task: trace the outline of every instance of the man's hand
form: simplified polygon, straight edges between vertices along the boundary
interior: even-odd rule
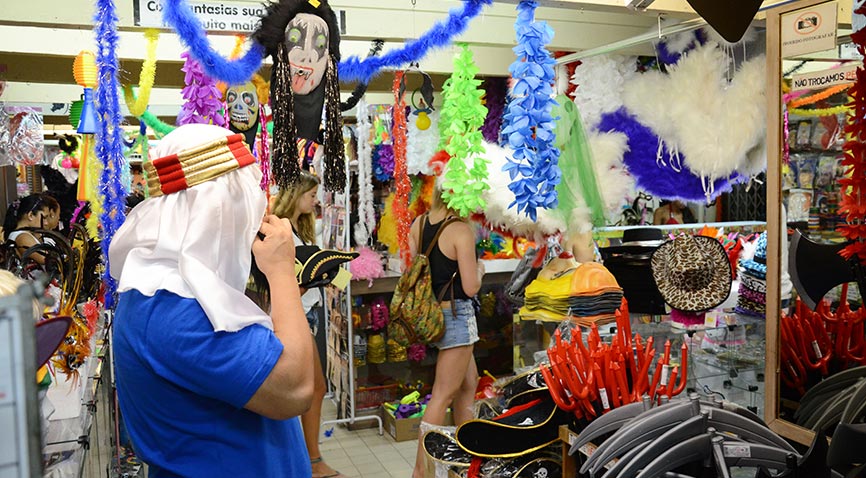
[[[291,222],[287,219],[281,219],[274,215],[268,215],[263,220],[260,233],[265,235],[264,240],[257,236],[253,243],[252,250],[259,268],[265,276],[269,278],[279,273],[294,275],[295,259],[295,247]]]

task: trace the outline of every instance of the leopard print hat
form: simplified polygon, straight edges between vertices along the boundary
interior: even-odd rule
[[[661,245],[653,254],[651,260],[652,273],[658,289],[666,303],[673,308],[687,312],[700,312],[715,308],[727,299],[731,291],[732,273],[730,262],[724,249],[718,240],[708,237],[683,234]]]

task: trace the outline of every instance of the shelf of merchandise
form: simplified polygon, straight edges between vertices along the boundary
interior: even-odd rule
[[[360,421],[375,421],[378,426],[379,436],[384,434],[382,418],[378,415],[358,415],[356,408],[356,372],[352,358],[354,354],[352,337],[354,336],[351,310],[352,292],[352,283],[343,292],[331,287],[324,288],[325,309],[326,358],[326,376],[330,393],[337,406],[337,418],[333,420],[323,421],[321,429],[326,431],[326,425],[341,424],[351,426]],[[329,192],[324,204],[328,205],[323,212],[323,246],[330,249],[349,250],[350,218],[350,198],[348,193],[351,189],[351,185],[347,184],[344,193]],[[351,178],[347,163],[346,178]],[[341,266],[348,268],[348,264]]]
[[[71,388],[71,393],[61,398],[74,407],[77,402],[80,411],[76,416],[64,419],[52,420],[49,415],[43,434],[43,456],[44,476],[52,478],[77,478],[83,476],[85,459],[91,444],[91,431],[95,423],[95,417],[99,403],[99,391],[102,381],[106,350],[104,346],[107,332],[104,316],[101,316],[95,332],[91,340],[91,348],[93,352],[79,369],[79,378],[80,384]],[[54,375],[51,380],[63,380],[58,376]],[[54,393],[55,398],[62,396]]]
[[[358,411],[373,412],[384,402],[399,399],[409,387],[420,387],[423,393],[428,393],[434,374],[437,352],[432,348],[427,348],[427,356],[419,362],[407,361],[392,362],[387,359],[381,363],[369,363],[364,349],[354,348],[354,373]],[[512,356],[512,340],[513,332],[511,328],[513,313],[509,307],[508,313],[502,316],[497,315],[478,317],[480,340],[476,345],[475,354],[480,374],[487,370],[499,375],[510,374],[513,367],[507,366]],[[387,307],[400,275],[389,270],[386,276],[373,281],[353,280],[351,284],[352,314],[365,316],[372,300],[383,298]],[[492,293],[496,296],[511,276],[517,260],[490,260],[484,261],[487,272],[479,297]],[[372,329],[365,319],[360,328],[353,328],[353,339],[356,335],[366,338],[379,332]]]

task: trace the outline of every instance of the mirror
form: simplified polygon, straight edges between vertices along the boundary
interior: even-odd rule
[[[860,376],[866,376],[866,347],[863,327],[864,311],[857,284],[846,284],[856,278],[851,266],[837,253],[847,243],[837,229],[846,222],[839,209],[846,188],[839,182],[848,172],[842,164],[846,122],[849,112],[847,92],[853,84],[856,69],[863,62],[851,40],[851,1],[802,0],[767,11],[768,137],[767,355],[765,408],[768,425],[780,434],[804,444],[811,444],[815,431],[831,436],[838,421],[855,419],[844,412]]]

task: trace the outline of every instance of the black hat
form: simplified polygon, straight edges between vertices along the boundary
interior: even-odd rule
[[[317,246],[296,246],[296,272],[299,286],[309,289],[328,285],[336,278],[340,265],[358,257],[358,253],[327,249],[321,249]]]
[[[51,357],[66,337],[69,328],[72,322],[71,317],[58,317],[38,322],[36,325],[35,335],[36,347],[36,362],[37,368],[41,368]]]
[[[661,229],[641,227],[626,229],[623,233],[622,242],[617,245],[613,245],[599,249],[603,257],[608,257],[614,254],[649,254],[666,241]]]
[[[548,394],[545,399],[541,399],[519,406],[513,407],[508,413],[490,420],[471,420],[458,427],[455,437],[460,447],[471,454],[484,457],[512,457],[526,454],[544,447],[558,440],[558,427],[569,422],[569,414],[558,408]]]

